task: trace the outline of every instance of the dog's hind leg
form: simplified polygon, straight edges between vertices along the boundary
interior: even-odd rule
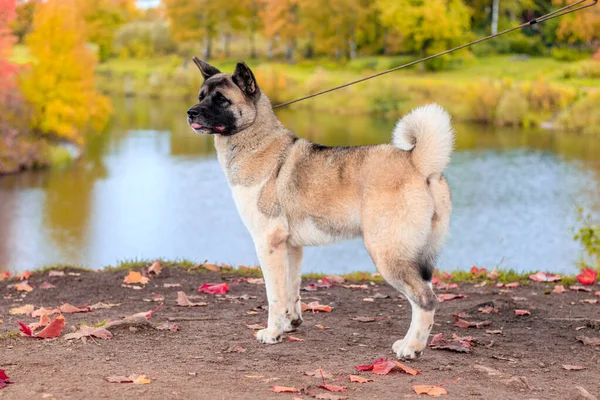
[[[303,248],[289,245],[288,248],[288,264],[287,273],[288,271],[287,282],[288,286],[287,291],[287,303],[286,316],[287,320],[285,330],[287,332],[293,331],[301,325],[303,321],[302,316],[300,292],[301,276],[301,267],[303,252]]]
[[[288,323],[288,297],[287,293],[288,287],[287,281],[288,281],[287,271],[288,263],[288,246],[287,241],[289,237],[287,230],[282,227],[276,227],[263,237],[255,239],[255,243],[258,257],[261,264],[261,268],[265,282],[269,307],[268,310],[268,325],[266,329],[259,330],[257,333],[257,340],[262,343],[271,344],[280,342],[285,328]]]
[[[427,190],[416,190],[405,189],[401,196],[395,195],[395,202],[398,207],[387,208],[384,206],[395,203],[383,194],[378,200],[363,210],[363,232],[366,246],[376,266],[386,281],[406,296],[412,306],[412,317],[409,329],[403,339],[395,342],[392,348],[398,358],[409,359],[417,358],[424,351],[433,323],[435,311],[438,300],[431,287],[433,266],[423,255],[429,244],[431,232],[431,221],[434,205],[432,199]]]

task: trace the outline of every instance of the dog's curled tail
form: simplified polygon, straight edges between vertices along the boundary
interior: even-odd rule
[[[430,104],[415,109],[398,121],[393,132],[393,144],[400,149],[411,152],[412,161],[418,170],[427,178],[434,174],[441,174],[447,166],[454,146],[454,133],[449,114],[440,106],[436,104]]]

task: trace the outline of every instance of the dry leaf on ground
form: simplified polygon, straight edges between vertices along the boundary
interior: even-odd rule
[[[577,336],[576,338],[577,340],[582,342],[585,345],[600,346],[600,337],[596,338],[592,338],[584,336]]]
[[[56,288],[56,286],[52,284],[47,282],[43,282],[39,287],[41,288],[39,289],[46,289],[44,290]]]
[[[31,276],[31,272],[26,270],[27,271],[25,271],[19,275],[19,280],[21,281],[28,280]]]
[[[351,382],[358,383],[364,383],[373,382],[373,380],[371,379],[365,378],[361,376],[355,375],[350,375],[349,377]]]
[[[121,305],[120,303],[116,304],[99,302],[94,304],[89,307],[90,310],[105,309],[109,309],[115,307],[117,307]]]
[[[462,294],[455,294],[443,293],[445,294],[441,294],[437,295],[439,301],[441,302],[450,301],[452,300],[465,298],[468,297]]]
[[[518,316],[527,316],[531,315],[530,311],[528,310],[514,310],[515,315]]]
[[[562,278],[562,276],[558,274],[555,274],[543,272],[539,272],[537,273],[529,276],[529,279],[538,282],[549,282],[560,281]]]
[[[144,276],[139,272],[135,271],[130,271],[128,275],[124,278],[123,282],[129,284],[134,284],[138,283],[143,285],[148,283],[149,282],[149,278]]]
[[[306,339],[299,338],[292,336],[288,336],[288,340],[292,342],[304,342],[305,340]]]
[[[33,287],[30,285],[29,285],[28,281],[23,281],[23,282],[15,284],[14,285],[15,290],[22,292],[29,292],[33,291]]]
[[[356,369],[360,371],[371,371],[375,374],[380,375],[386,375],[392,371],[396,366],[401,371],[408,374],[412,375],[416,375],[420,373],[420,370],[413,369],[397,361],[393,360],[380,358],[376,360],[373,364],[367,365],[357,366]]]
[[[144,384],[148,384],[152,381],[145,375],[132,374],[128,377],[122,376],[118,376],[114,375],[105,378],[105,380],[111,383],[123,383]]]
[[[425,394],[434,397],[439,397],[439,396],[448,394],[447,390],[444,388],[439,386],[419,385],[415,385],[411,388],[418,394]]]
[[[249,278],[246,280],[249,284],[264,285],[265,283],[265,282],[263,278]]]
[[[147,271],[149,275],[152,274],[159,275],[161,272],[163,268],[158,260],[156,260],[149,266]]]
[[[82,325],[78,331],[64,335],[65,340],[79,339],[83,339],[89,337],[94,337],[107,340],[112,338],[113,336],[109,331],[104,328],[100,327],[93,327],[85,325]]]
[[[373,317],[362,316],[358,316],[353,318],[352,319],[352,320],[365,323],[370,322],[374,322],[376,319]]]
[[[194,303],[189,300],[184,291],[178,291],[177,305],[183,307],[208,306],[208,303],[204,302]]]
[[[52,270],[48,273],[49,278],[50,277],[63,277],[65,276],[65,272],[64,271]]]
[[[277,393],[297,393],[298,391],[299,390],[294,387],[287,387],[283,386],[273,385],[272,388],[273,391]]]
[[[174,332],[180,330],[180,326],[179,324],[168,321],[165,321],[156,326],[157,331],[158,330],[169,330]]]
[[[345,392],[348,390],[347,387],[335,385],[327,384],[323,384],[316,387],[321,388],[327,390],[331,392]]]
[[[562,365],[563,369],[568,370],[578,371],[586,369],[588,367],[583,366],[571,365]]]
[[[590,268],[582,268],[582,273],[576,276],[576,279],[583,285],[593,285],[598,276],[598,272]]]
[[[469,321],[459,318],[455,315],[455,322],[454,326],[456,326],[460,328],[465,328],[474,327],[479,329],[480,328],[491,325],[492,321],[487,320],[479,322],[471,321]]]
[[[20,307],[13,308],[9,310],[9,314],[12,315],[26,315],[31,314],[34,310],[35,306],[31,304],[27,304]]]
[[[439,333],[434,336],[428,345],[430,347],[433,349],[440,349],[469,353],[472,347],[472,340],[467,340],[471,338],[458,338],[450,340],[444,338],[444,333]]]
[[[563,293],[567,291],[563,285],[555,285],[553,290],[551,291],[554,293]]]
[[[89,309],[88,308],[82,309],[74,306],[68,303],[65,303],[58,308],[61,313],[69,314],[74,313],[84,313],[89,311]]]
[[[331,312],[332,310],[331,306],[326,305],[322,305],[317,301],[316,301],[306,304],[302,302],[301,305],[302,312],[308,311],[309,310],[313,312]]]

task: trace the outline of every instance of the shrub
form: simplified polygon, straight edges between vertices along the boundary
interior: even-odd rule
[[[539,39],[535,37],[527,36],[519,32],[508,36],[509,52],[514,53],[525,54],[533,56],[538,56],[546,54],[547,50],[543,44]]]
[[[521,90],[517,89],[511,89],[504,92],[499,101],[496,111],[495,118],[495,122],[500,125],[517,125],[526,124],[526,118],[529,111],[529,105]]]
[[[591,93],[586,97],[578,101],[571,107],[562,112],[558,117],[557,124],[566,130],[586,134],[591,134],[600,135],[600,114],[598,111],[600,108],[600,91],[597,90]]]
[[[584,51],[577,49],[565,47],[555,47],[551,49],[551,56],[555,59],[561,61],[565,61],[572,62],[582,60],[588,58],[590,58],[591,54],[589,51]]]
[[[600,269],[600,226],[592,223],[591,215],[584,215],[583,208],[578,208],[578,220],[582,225],[576,232],[574,239],[580,242],[586,254],[580,263],[580,266],[584,268],[593,268]]]
[[[568,67],[563,73],[563,78],[568,79],[574,78],[589,79],[596,79],[600,78],[600,61],[594,60],[588,60],[576,63]]]
[[[492,122],[495,118],[495,112],[503,92],[503,86],[501,82],[497,80],[480,80],[468,85],[465,90],[464,97],[464,104],[468,116],[464,119],[479,122]]]

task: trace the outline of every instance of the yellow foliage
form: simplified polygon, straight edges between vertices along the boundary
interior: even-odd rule
[[[101,130],[107,122],[110,110],[110,104],[107,98],[101,95],[95,88],[94,72],[96,65],[96,59],[86,47],[84,23],[76,11],[76,0],[50,0],[36,7],[32,32],[27,38],[27,43],[36,60],[29,71],[25,72],[20,85],[26,100],[33,106],[32,119],[32,128],[42,134],[64,139],[80,144],[84,143],[84,130],[91,125],[95,130]]]

